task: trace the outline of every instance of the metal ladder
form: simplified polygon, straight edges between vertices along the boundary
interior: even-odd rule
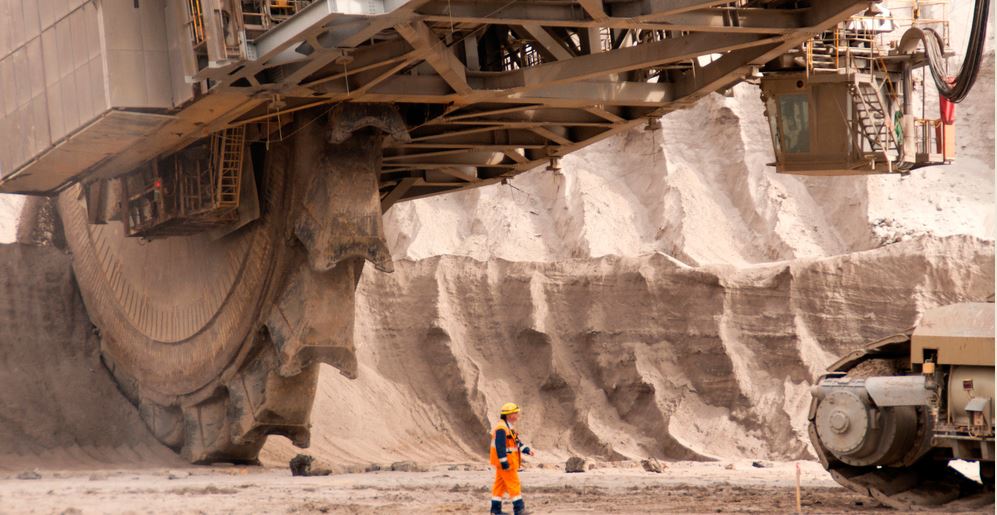
[[[882,87],[874,74],[856,74],[855,79],[850,88],[853,101],[855,117],[854,121],[869,146],[872,153],[879,154],[885,162],[892,162],[900,156],[900,144],[895,133],[893,120],[889,113],[887,105],[882,95]]]
[[[237,207],[239,203],[245,144],[245,126],[238,126],[221,131],[215,135],[217,139],[215,148],[218,152],[216,161],[218,172],[217,183],[216,208],[232,208]]]

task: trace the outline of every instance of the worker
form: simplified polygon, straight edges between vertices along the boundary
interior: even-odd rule
[[[491,509],[491,514],[502,514],[502,499],[504,494],[508,494],[512,502],[515,515],[527,515],[521,493],[521,485],[518,472],[522,459],[521,454],[535,455],[535,451],[528,446],[523,445],[513,425],[518,421],[520,410],[519,406],[514,403],[506,403],[501,407],[500,420],[496,425],[491,435],[490,462],[496,469],[496,476],[492,492]]]

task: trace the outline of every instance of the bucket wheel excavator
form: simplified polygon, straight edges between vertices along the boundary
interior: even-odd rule
[[[845,165],[814,160],[808,142],[827,141],[825,127],[810,124],[826,95],[795,89],[828,63],[814,58],[817,35],[832,33],[870,5],[867,0],[750,0],[734,2],[670,0],[568,0],[493,2],[462,0],[76,0],[45,10],[32,0],[0,0],[0,23],[11,34],[0,51],[0,192],[55,197],[79,287],[101,341],[102,360],[156,437],[192,462],[254,462],[268,434],[284,435],[301,448],[308,445],[310,412],[320,363],[328,363],[350,378],[358,373],[353,344],[354,292],[365,262],[387,272],[393,267],[383,236],[381,214],[397,202],[495,184],[536,167],[551,166],[571,151],[639,126],[655,130],[657,118],[707,95],[759,76],[781,82],[766,90],[780,172],[825,174],[894,172],[899,140],[874,124],[894,119],[883,94],[876,99],[886,117],[854,107],[837,142],[852,149]],[[911,77],[903,63],[924,63],[924,50],[891,59],[877,73],[827,74],[882,85],[887,77]],[[873,66],[868,54],[834,62],[838,66]],[[929,148],[908,148],[907,156],[924,154],[918,163],[940,160]]]
[[[390,272],[392,264],[383,237],[381,214],[396,202],[499,183],[589,144],[636,127],[739,80],[865,7],[862,0],[729,2],[376,0],[366,2],[323,0],[77,0],[44,10],[33,0],[0,0],[0,24],[10,36],[0,47],[0,191],[55,197],[80,291],[100,339],[103,361],[157,438],[192,462],[254,462],[268,434],[284,435],[301,448],[309,443],[309,417],[320,363],[329,363],[349,378],[357,374],[353,342],[354,291],[365,262]]]

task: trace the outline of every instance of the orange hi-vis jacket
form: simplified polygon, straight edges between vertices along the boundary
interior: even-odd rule
[[[500,420],[491,433],[490,458],[490,463],[497,468],[501,468],[501,464],[499,458],[495,445],[495,436],[498,430],[504,430],[506,435],[505,442],[505,453],[509,463],[511,470],[518,470],[522,461],[521,456],[521,451],[519,445],[518,435],[504,420]]]

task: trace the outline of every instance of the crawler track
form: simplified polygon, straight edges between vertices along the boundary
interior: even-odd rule
[[[930,453],[907,467],[857,467],[839,461],[821,444],[814,421],[818,402],[816,398],[811,402],[809,432],[811,440],[822,464],[838,483],[856,492],[870,496],[886,506],[905,511],[939,511],[950,512],[971,511],[994,512],[994,490],[969,479],[951,467],[947,459],[937,459]],[[897,335],[871,344],[846,356],[828,368],[829,372],[852,372],[861,364],[873,361],[890,361],[909,355],[909,335]]]

